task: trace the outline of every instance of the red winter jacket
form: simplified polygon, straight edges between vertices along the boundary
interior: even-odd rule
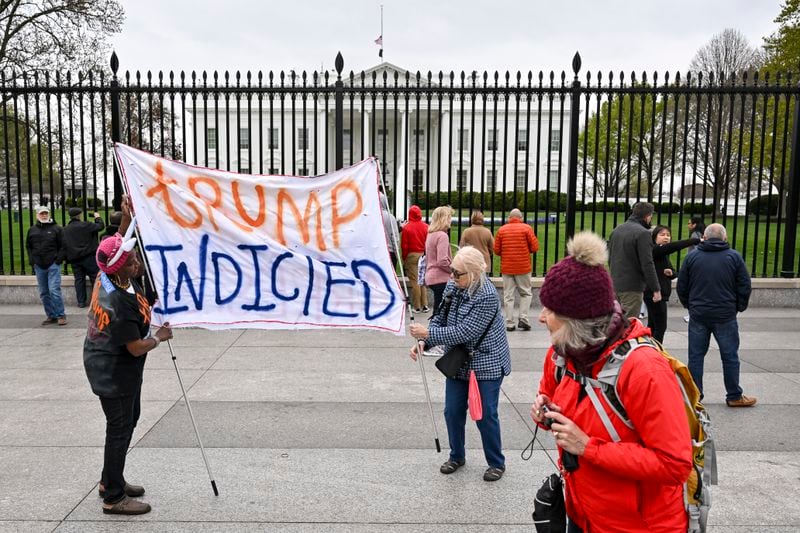
[[[402,258],[405,260],[410,253],[424,253],[428,230],[428,225],[421,219],[421,210],[417,205],[412,205],[409,210],[408,215],[408,221],[403,228],[401,235],[401,246]]]
[[[565,493],[568,516],[586,533],[675,533],[687,530],[687,521],[683,497],[683,486],[692,468],[691,440],[684,404],[677,380],[666,359],[652,348],[642,347],[633,351],[622,366],[617,383],[617,393],[635,429],[628,428],[606,403],[603,393],[596,391],[621,439],[618,443],[613,442],[586,393],[579,399],[582,385],[565,375],[558,384],[555,377],[554,351],[551,346],[546,359],[538,393],[549,396],[553,404],[561,407],[561,412],[589,435],[590,439],[575,471],[565,473]],[[638,320],[632,319],[630,328],[618,341],[610,346],[592,368],[592,375],[595,379],[607,356],[623,341],[650,333]],[[574,372],[575,368],[569,362],[567,368]]]
[[[494,248],[495,254],[501,257],[501,265],[500,269],[502,274],[513,275],[530,274],[532,270],[531,254],[537,252],[539,247],[538,240],[530,226],[518,218],[510,218],[508,222],[499,229],[495,237]]]

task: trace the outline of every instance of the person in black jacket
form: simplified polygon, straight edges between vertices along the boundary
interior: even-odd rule
[[[749,407],[756,404],[756,398],[743,395],[739,382],[739,337],[737,313],[747,309],[751,292],[751,280],[742,256],[728,245],[725,226],[714,223],[705,228],[703,241],[685,259],[678,277],[677,292],[681,303],[689,309],[690,317],[688,332],[688,367],[697,386],[703,392],[704,359],[709,346],[710,337],[712,333],[718,344],[722,363],[727,405],[731,407]]]
[[[66,260],[71,265],[75,281],[76,296],[79,308],[85,308],[87,304],[86,277],[90,278],[90,287],[93,286],[99,270],[95,258],[95,254],[98,244],[98,234],[104,227],[104,223],[98,212],[94,212],[94,222],[81,221],[82,209],[78,207],[69,208],[70,221],[64,229],[63,236]]]
[[[61,290],[61,278],[60,263],[64,260],[63,229],[50,218],[50,209],[46,206],[40,206],[36,209],[37,217],[37,222],[29,228],[26,239],[26,247],[30,263],[33,267],[39,289],[40,296],[46,315],[42,325],[56,324],[63,325],[67,324]]]
[[[661,292],[662,299],[654,303],[652,290],[646,289],[644,295],[644,300],[648,313],[648,326],[651,330],[652,336],[662,344],[667,324],[668,301],[671,295],[671,280],[677,277],[677,272],[669,259],[669,255],[687,247],[699,244],[700,238],[692,238],[679,241],[671,242],[671,232],[669,228],[663,225],[659,225],[654,228],[652,237],[654,245],[652,253]]]

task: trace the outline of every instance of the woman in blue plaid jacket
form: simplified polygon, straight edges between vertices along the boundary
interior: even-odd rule
[[[477,422],[488,467],[483,476],[484,481],[499,481],[505,470],[505,459],[502,452],[501,433],[498,414],[498,406],[500,387],[504,377],[511,372],[509,347],[499,300],[496,290],[485,274],[485,261],[482,253],[470,245],[457,252],[451,263],[451,279],[445,288],[443,310],[432,318],[429,327],[419,324],[411,324],[410,332],[416,339],[425,341],[425,346],[444,345],[446,351],[454,345],[464,344],[468,350],[474,352],[471,362],[462,368],[455,379],[446,378],[444,415],[451,449],[449,459],[439,468],[442,474],[451,474],[465,464],[465,431],[468,390],[468,371],[474,370],[479,386],[482,402],[483,418]],[[411,349],[411,359],[416,360],[418,347]],[[486,333],[480,345],[476,345],[485,331]]]

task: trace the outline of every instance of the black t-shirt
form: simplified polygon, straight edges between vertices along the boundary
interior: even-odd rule
[[[114,286],[105,274],[101,273],[98,277],[93,291],[90,308],[88,329],[84,345],[84,367],[93,392],[101,397],[117,397],[135,394],[141,385],[146,356],[135,357],[126,348],[127,343],[144,338],[149,332],[151,309],[141,288],[132,280],[133,294]]]

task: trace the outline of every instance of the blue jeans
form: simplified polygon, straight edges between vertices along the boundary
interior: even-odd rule
[[[724,383],[727,393],[725,399],[729,401],[741,399],[742,390],[739,384],[739,375],[740,365],[738,356],[739,342],[739,332],[736,318],[720,323],[703,321],[701,317],[691,315],[688,330],[688,366],[691,374],[702,395],[703,389],[703,382],[704,358],[708,350],[710,337],[713,334],[719,346],[722,363]]]
[[[480,432],[486,460],[489,467],[505,469],[505,460],[502,450],[501,436],[498,412],[499,393],[503,378],[493,380],[482,380],[478,381],[484,418],[476,423]],[[468,404],[468,381],[447,378],[446,382],[444,415],[447,427],[450,446],[450,460],[461,462],[465,460],[465,428]]]
[[[61,273],[60,266],[54,263],[45,269],[34,264],[34,271],[36,275],[41,300],[48,318],[57,318],[65,316],[64,306],[61,291]]]
[[[125,484],[124,473],[127,452],[140,415],[140,388],[135,394],[126,396],[112,398],[100,397],[101,404],[106,417],[106,433],[103,470],[101,477],[105,490],[104,503],[117,503],[124,495],[124,488]]]

